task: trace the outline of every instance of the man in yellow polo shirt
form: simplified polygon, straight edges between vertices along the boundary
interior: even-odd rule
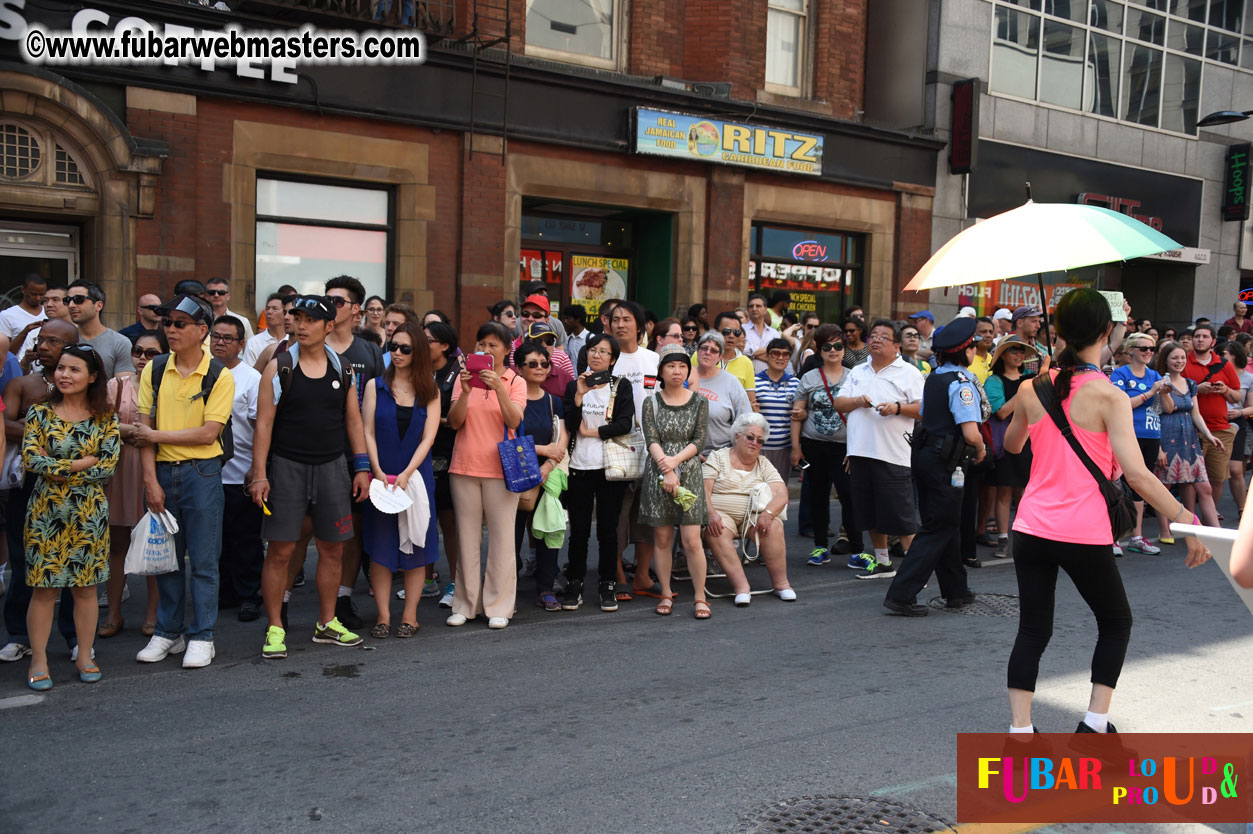
[[[140,662],[157,662],[185,650],[184,668],[208,667],[214,656],[214,630],[218,607],[218,586],[224,494],[220,475],[223,451],[219,436],[231,413],[234,396],[234,376],[203,347],[213,316],[208,303],[192,295],[178,295],[158,309],[171,353],[148,364],[141,375],[137,400],[140,424],[135,436],[141,455],[147,508],[155,513],[168,508],[179,526],[176,541],[180,570],[156,577],[160,594],[156,629],[148,645],[136,656]],[[191,626],[184,625],[186,594],[185,562],[191,562]],[[161,371],[154,410],[154,374],[159,367]],[[216,372],[216,380],[206,394],[206,382]]]

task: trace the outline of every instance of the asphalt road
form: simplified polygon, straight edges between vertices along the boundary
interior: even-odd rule
[[[776,802],[803,796],[846,796],[895,802],[952,823],[956,816],[953,780],[956,733],[1003,730],[1009,724],[1003,677],[1017,617],[935,613],[921,620],[886,616],[880,604],[887,580],[858,581],[838,564],[816,569],[802,565],[809,544],[791,536],[790,576],[800,598],[792,604],[762,595],[744,610],[719,600],[709,622],[693,620],[690,586],[682,586],[674,615],[663,619],[638,600],[609,615],[588,604],[578,612],[547,613],[534,607],[528,580],[520,580],[519,612],[509,629],[490,632],[481,619],[457,630],[442,625],[446,611],[424,601],[414,640],[368,640],[369,649],[342,649],[308,642],[315,612],[312,584],[295,592],[288,660],[264,662],[259,655],[265,621],[242,625],[223,611],[213,666],[184,672],[175,659],[149,667],[132,659],[144,640],[133,627],[98,646],[103,683],[79,684],[58,636],[53,638],[53,691],[38,697],[24,687],[25,661],[0,667],[0,832],[345,832],[349,831],[514,832],[727,832],[755,830],[744,821]],[[1120,562],[1137,622],[1112,716],[1122,731],[1249,731],[1253,726],[1253,621],[1214,564],[1187,572],[1178,545],[1158,557],[1130,556]],[[1035,720],[1044,731],[1071,731],[1084,713],[1095,624],[1066,580],[1059,587],[1056,632],[1042,665]],[[972,574],[971,586],[981,594],[1015,594],[1013,567],[999,562]],[[1070,826],[1049,831],[1243,831],[1244,827]],[[130,619],[140,620],[142,584],[133,580]],[[365,617],[373,607],[361,583],[357,597]],[[755,587],[767,587],[764,568],[749,571]]]

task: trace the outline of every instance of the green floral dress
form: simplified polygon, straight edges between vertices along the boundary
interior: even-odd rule
[[[109,509],[104,487],[114,471],[121,451],[116,413],[69,423],[58,417],[49,403],[32,405],[26,416],[22,452],[26,472],[39,475],[28,506],[24,532],[28,587],[84,587],[98,585],[109,578]],[[99,463],[80,472],[70,473],[71,462],[89,455],[99,457]],[[50,481],[45,475],[63,476],[65,481]]]
[[[662,487],[658,466],[650,453],[647,457],[643,478],[639,519],[646,526],[708,525],[708,516],[705,499],[702,464],[699,453],[679,466],[680,485],[693,492],[698,500],[686,513]],[[699,450],[705,447],[709,405],[707,399],[694,392],[686,404],[676,407],[666,404],[659,392],[646,398],[643,408],[643,428],[646,444],[659,443],[667,456],[675,455],[692,443]]]

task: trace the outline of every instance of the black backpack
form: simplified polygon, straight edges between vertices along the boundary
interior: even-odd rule
[[[276,371],[276,377],[279,387],[279,400],[276,406],[276,417],[282,404],[291,379],[294,365],[293,358],[288,349],[277,353],[274,358],[277,364]],[[340,373],[341,377],[341,385],[344,397],[342,405],[346,406],[348,392],[353,381],[353,370],[341,361]]]
[[[152,359],[152,374],[151,378],[153,403],[150,415],[155,426],[159,389],[171,354],[164,354]],[[192,398],[200,398],[206,403],[209,396],[223,371],[230,371],[220,360],[210,357],[208,371],[202,381],[201,392]],[[232,419],[229,415],[218,437],[223,451],[218,460],[222,463],[229,461],[233,456],[234,451]]]

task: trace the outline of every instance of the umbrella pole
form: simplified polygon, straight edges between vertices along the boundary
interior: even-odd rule
[[[1044,342],[1049,353],[1051,356],[1052,348],[1049,330],[1049,317],[1047,301],[1042,273],[1037,273],[1038,284],[1041,296],[1041,308],[1043,315],[1043,322]]]

